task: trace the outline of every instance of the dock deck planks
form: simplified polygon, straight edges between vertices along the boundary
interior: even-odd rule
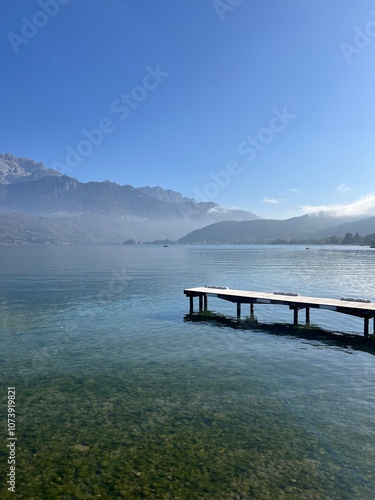
[[[298,311],[302,309],[306,309],[306,323],[309,323],[310,317],[310,308],[330,310],[362,318],[364,319],[364,333],[365,337],[369,337],[369,320],[373,318],[375,334],[375,303],[369,302],[358,302],[350,300],[344,300],[329,298],[324,298],[296,295],[291,295],[250,291],[208,287],[185,288],[184,293],[190,300],[190,311],[193,312],[193,301],[194,297],[199,297],[199,309],[202,310],[204,301],[204,308],[207,309],[207,297],[209,296],[232,302],[237,304],[237,317],[240,318],[241,312],[241,304],[250,304],[252,315],[254,310],[254,304],[272,304],[285,305],[294,311],[294,324],[298,326]]]

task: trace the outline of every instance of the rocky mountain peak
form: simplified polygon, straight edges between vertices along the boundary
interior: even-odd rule
[[[0,154],[0,184],[7,185],[21,182],[38,180],[46,176],[61,176],[61,173],[52,169],[46,169],[42,163],[35,162],[34,160],[27,158],[19,158],[7,153],[5,154]]]
[[[174,204],[189,203],[196,203],[196,199],[185,197],[180,193],[169,189],[165,190],[159,186],[153,187],[148,186],[144,186],[137,189],[148,196],[150,196],[158,200]]]

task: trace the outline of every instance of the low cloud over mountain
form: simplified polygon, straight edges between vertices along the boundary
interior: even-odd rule
[[[305,214],[323,214],[335,217],[362,217],[375,215],[375,194],[369,194],[358,199],[348,203],[317,206],[306,205],[301,207]]]

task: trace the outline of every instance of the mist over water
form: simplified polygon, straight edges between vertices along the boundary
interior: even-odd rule
[[[292,311],[282,306],[255,306],[255,315],[262,328],[235,328],[209,318],[205,321],[191,321],[188,302],[182,289],[207,284],[267,292],[282,290],[307,295],[337,298],[348,296],[375,299],[374,272],[375,251],[362,247],[312,247],[310,251],[298,246],[125,246],[0,246],[1,277],[0,288],[0,370],[3,387],[15,386],[17,395],[17,490],[27,498],[117,497],[122,498],[329,498],[372,499],[374,490],[375,436],[375,357],[371,350],[336,342],[286,334],[275,335],[275,324],[292,323]],[[311,310],[311,323],[330,331],[363,334],[363,320],[328,311]],[[209,297],[208,310],[235,318],[235,305]]]

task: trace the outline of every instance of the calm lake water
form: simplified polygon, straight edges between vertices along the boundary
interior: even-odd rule
[[[314,326],[330,331],[363,334],[363,320],[327,311],[311,310],[311,330],[289,328],[293,312],[281,306],[255,306],[256,322],[245,320],[237,326],[235,305],[211,298],[208,310],[220,314],[189,315],[189,303],[182,289],[207,284],[267,292],[286,290],[308,295],[339,298],[345,295],[375,299],[375,250],[362,247],[312,247],[309,251],[297,246],[135,246],[86,247],[56,246],[0,246],[0,344],[1,401],[0,498],[8,498],[5,474],[9,473],[5,405],[7,386],[16,386],[16,497],[33,499],[140,498],[181,499],[375,499],[375,349],[324,337]]]

